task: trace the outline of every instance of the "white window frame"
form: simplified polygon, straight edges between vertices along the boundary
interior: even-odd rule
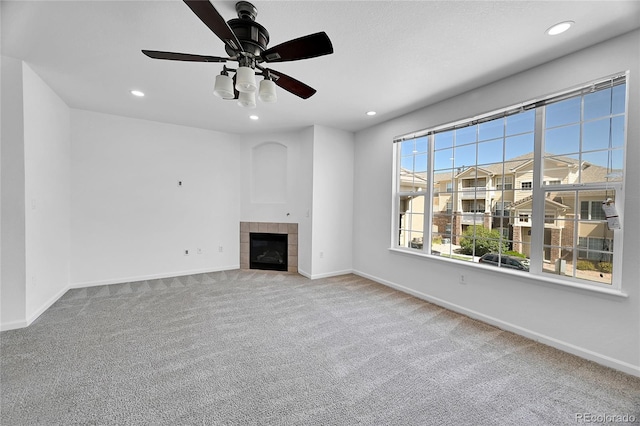
[[[615,203],[622,218],[624,209],[624,172],[621,181],[604,183],[600,182],[575,184],[566,184],[553,179],[543,180],[544,155],[542,118],[544,109],[538,106],[552,99],[573,97],[578,92],[584,94],[589,87],[593,87],[608,80],[612,82],[616,79],[623,79],[626,84],[626,103],[624,111],[624,147],[627,143],[628,113],[629,92],[628,72],[625,72],[582,85],[539,101],[517,104],[518,111],[525,110],[525,105],[535,105],[536,113],[535,138],[533,158],[536,166],[533,170],[533,180],[520,181],[520,189],[532,192],[531,196],[533,200],[531,214],[528,225],[537,231],[531,234],[531,251],[529,275],[537,279],[577,287],[595,290],[611,294],[621,294],[622,248],[623,232],[614,231],[613,250],[613,273],[611,283],[602,283],[574,277],[560,277],[542,272],[544,232],[537,232],[545,227],[548,217],[545,213],[545,200],[551,193],[566,190],[614,190],[616,194]],[[497,116],[501,113],[508,115],[508,111],[516,109],[516,105],[500,111],[496,111],[472,118],[446,124],[395,138],[395,142],[429,135],[428,144],[428,181],[433,182],[434,167],[434,134],[476,123],[482,120],[489,121],[488,117]],[[431,254],[431,241],[433,218],[433,202],[434,188],[430,183],[426,188],[424,214],[424,246],[419,252],[427,255]],[[399,193],[395,193],[393,207],[393,241],[397,241],[397,210],[396,205]],[[572,246],[574,251],[579,250],[576,230],[576,236]],[[397,168],[399,153],[394,149],[394,163]],[[514,222],[519,220],[519,215],[517,211],[512,218]],[[531,188],[526,188],[522,188],[522,183],[530,183]],[[394,181],[398,178],[397,169],[394,169]],[[391,250],[399,248],[392,242]],[[439,256],[429,256],[441,260]],[[457,188],[459,193],[463,188]],[[474,262],[469,265],[475,266]],[[499,271],[505,273],[509,271]]]

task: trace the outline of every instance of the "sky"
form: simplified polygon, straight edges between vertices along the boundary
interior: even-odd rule
[[[623,169],[626,83],[547,105],[544,114],[544,150],[547,155],[557,155],[579,159],[581,153],[583,161],[620,171]],[[500,163],[534,151],[535,110],[531,109],[520,113],[463,128],[437,133],[434,142],[434,173],[441,173],[475,165],[479,166]],[[419,173],[426,172],[428,163],[428,137],[422,137],[401,142],[401,167]]]

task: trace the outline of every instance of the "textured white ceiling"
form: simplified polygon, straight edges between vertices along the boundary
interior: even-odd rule
[[[272,46],[313,32],[326,31],[333,43],[335,54],[302,61],[281,63],[270,66],[317,89],[318,93],[306,101],[279,89],[277,104],[259,104],[255,110],[242,109],[233,102],[216,98],[212,92],[214,79],[223,66],[219,64],[150,60],[139,51],[143,49],[226,56],[222,43],[181,0],[153,1],[1,1],[2,54],[25,60],[70,107],[235,133],[270,131],[318,124],[355,131],[515,73],[640,27],[640,1],[253,1],[259,11],[257,21],[269,30]],[[577,22],[569,32],[555,37],[546,36],[545,29],[565,19]],[[235,2],[211,1],[226,20],[235,18]],[[133,98],[128,91],[135,88],[148,94],[143,98]],[[369,109],[379,112],[374,118],[364,115]],[[250,113],[260,115],[258,122],[247,119]]]

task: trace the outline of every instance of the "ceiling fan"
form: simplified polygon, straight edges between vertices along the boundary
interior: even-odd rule
[[[236,99],[241,106],[256,107],[255,96],[257,91],[260,101],[276,102],[275,85],[303,99],[307,99],[316,93],[315,89],[281,72],[264,67],[263,63],[285,62],[312,58],[333,53],[332,43],[325,32],[319,32],[298,38],[267,48],[269,41],[269,34],[265,28],[255,21],[257,10],[254,5],[246,1],[237,2],[235,8],[239,17],[226,21],[208,0],[183,0],[186,4],[213,33],[223,41],[228,57],[209,56],[149,50],[141,50],[146,56],[156,59],[198,62],[208,62],[225,63],[229,61],[238,62],[238,69],[232,69],[224,65],[221,74],[216,76],[214,94],[224,99]],[[264,80],[260,81],[259,90],[255,80],[256,75],[264,76]],[[228,75],[235,72],[233,78]]]

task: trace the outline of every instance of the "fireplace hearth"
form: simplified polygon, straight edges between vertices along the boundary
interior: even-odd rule
[[[298,273],[298,224],[294,223],[250,222],[240,222],[240,269],[264,269],[278,271],[286,271],[292,273]],[[252,234],[262,237],[260,234],[276,234],[269,237],[271,241],[263,241],[252,248]]]

